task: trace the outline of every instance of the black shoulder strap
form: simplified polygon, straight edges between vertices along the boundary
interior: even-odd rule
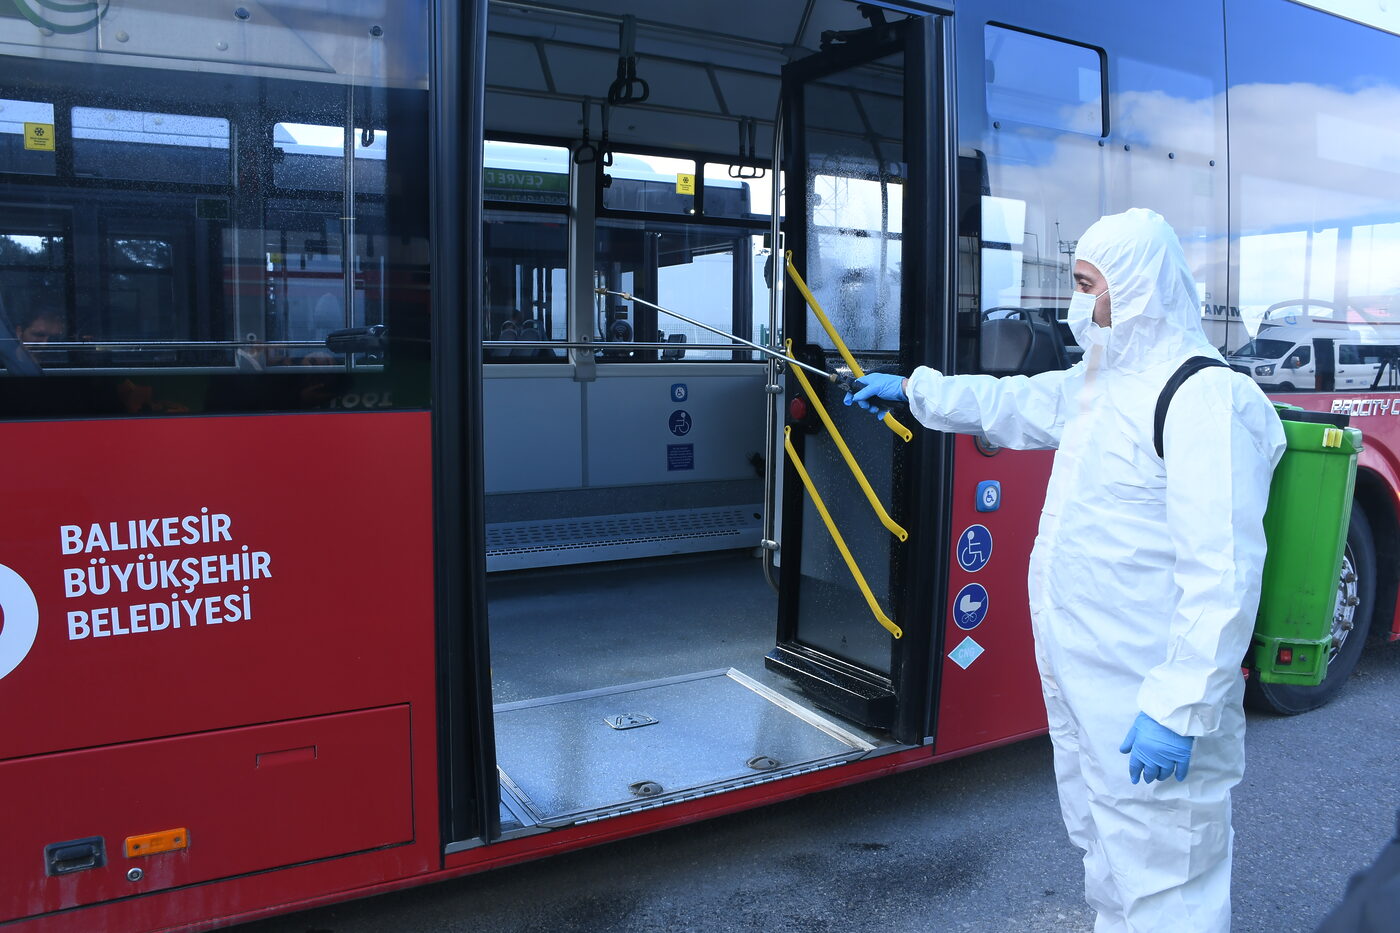
[[[1227,367],[1226,363],[1211,357],[1197,356],[1186,359],[1165,384],[1157,402],[1154,419],[1154,448],[1159,458],[1163,458],[1163,434],[1167,412],[1172,399],[1180,387],[1190,376],[1203,369],[1211,367]]]

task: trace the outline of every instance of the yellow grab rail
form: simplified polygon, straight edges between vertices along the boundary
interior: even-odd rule
[[[799,457],[791,440],[791,425],[784,428],[784,444],[787,453],[854,579],[876,619],[895,639],[902,638],[903,630],[883,612],[828,511],[822,499]]]
[[[907,540],[908,532],[891,518],[883,506],[816,393],[806,375],[798,367],[793,367],[792,371],[807,394],[807,399],[815,409],[818,415],[883,526],[902,542]],[[793,352],[792,341],[788,339],[785,344],[790,356]]]
[[[788,274],[828,335],[855,378],[863,377],[864,373],[803,279],[793,264],[791,250],[785,253],[785,263]],[[887,411],[881,420],[888,428],[906,442],[912,440],[912,432]]]

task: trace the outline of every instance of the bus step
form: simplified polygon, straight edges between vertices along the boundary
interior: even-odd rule
[[[486,524],[487,572],[544,567],[757,547],[762,534],[761,506],[746,505],[630,513]]]

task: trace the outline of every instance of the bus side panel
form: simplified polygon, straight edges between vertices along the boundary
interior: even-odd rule
[[[0,917],[25,916],[413,841],[408,706],[399,706],[77,751],[0,763],[0,785],[7,800],[58,800],[57,806],[20,809],[7,823],[7,845],[0,850],[0,877],[27,882],[20,891],[8,886],[0,899]],[[56,844],[100,837],[106,864],[57,874],[39,857]]]
[[[1368,471],[1378,477],[1388,494],[1386,504],[1391,511],[1388,516],[1368,515],[1377,536],[1378,560],[1383,561],[1392,544],[1378,539],[1383,528],[1400,517],[1400,399],[1392,393],[1364,392],[1345,396],[1314,394],[1271,394],[1270,400],[1313,410],[1344,413],[1350,415],[1350,424],[1363,433],[1363,449],[1358,459],[1358,477]],[[1390,641],[1400,640],[1400,587],[1396,587],[1394,603],[1376,606],[1380,614],[1374,617],[1371,632],[1379,634],[1381,622],[1388,622]],[[1400,566],[1379,566],[1378,584],[1394,583],[1400,575]],[[1383,598],[1384,588],[1378,585],[1377,598]]]
[[[430,419],[426,412],[10,423],[0,481],[25,508],[10,510],[0,551],[0,708],[24,713],[0,717],[0,798],[28,807],[22,839],[12,839],[0,920],[376,847],[417,843],[412,857],[389,849],[378,855],[389,874],[356,875],[355,885],[437,867]],[[105,864],[58,872],[45,847],[99,836]],[[129,857],[126,838],[176,829],[187,831],[186,850]],[[264,906],[264,886],[249,885],[232,910]],[[286,809],[283,792],[320,805]],[[80,910],[72,928],[92,928]],[[365,824],[362,808],[384,817]]]
[[[956,441],[948,600],[944,620],[944,646],[940,680],[935,755],[945,755],[1046,729],[1046,718],[1040,692],[1029,617],[1026,570],[1037,529],[1052,457],[1050,453],[1001,450],[990,458],[979,451],[972,436],[959,436]],[[978,512],[979,484],[985,481],[1000,482],[1000,498],[996,510]],[[988,540],[992,546],[980,556],[966,549],[981,549]]]

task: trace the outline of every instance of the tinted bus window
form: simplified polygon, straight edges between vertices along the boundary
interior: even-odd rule
[[[273,144],[276,151],[273,170],[274,184],[283,188],[337,191],[343,188],[346,132],[344,126],[278,122],[273,129]],[[384,164],[387,152],[387,134],[381,129],[356,128],[352,129],[357,189],[384,193]]]
[[[1100,56],[1097,50],[989,24],[985,32],[987,110],[991,117],[1099,136],[1104,134],[1103,107],[1103,79]]]
[[[598,222],[595,278],[609,289],[629,292],[719,330],[743,336],[754,334],[756,317],[767,318],[768,295],[764,269],[768,256],[761,237],[748,228],[692,225],[675,222],[610,218]],[[615,347],[602,353],[604,359],[663,360],[733,359],[733,351],[687,349],[688,344],[729,344],[725,338],[674,317],[609,296],[597,299],[595,338]],[[661,350],[634,350],[622,345],[633,342],[668,342],[675,347]],[[747,359],[750,352],[735,345]]]
[[[1138,206],[1159,211],[1178,234],[1202,304],[1224,306],[1228,266],[1224,40],[1221,12],[1198,5],[1148,6],[1101,5],[1092,21],[1067,18],[1041,4],[1018,5],[1018,21],[1028,32],[975,24],[962,25],[967,45],[982,42],[987,58],[964,67],[967,78],[985,82],[986,114],[963,113],[964,148],[958,166],[963,209],[959,222],[961,280],[975,284],[958,295],[958,368],[998,375],[1023,374],[1070,367],[1083,356],[1067,325],[1067,308],[1073,291],[1072,268],[1079,237],[1100,217]],[[1205,332],[1215,345],[1224,344],[1224,331],[1206,319]]]
[[[1232,225],[1239,262],[1231,283],[1230,362],[1268,390],[1301,391],[1369,387],[1382,361],[1392,359],[1400,346],[1400,166],[1393,157],[1400,145],[1400,60],[1394,55],[1395,36],[1317,10],[1259,0],[1230,0],[1225,8],[1232,42],[1229,48]],[[1275,341],[1288,343],[1292,351],[1278,366],[1257,352]]]
[[[227,119],[106,108],[74,107],[72,111],[74,172],[77,176],[222,185],[229,183],[230,130]]]
[[[619,152],[613,154],[613,164],[603,170],[612,182],[604,187],[602,206],[610,210],[637,211],[673,214],[696,214],[696,183],[697,165],[696,160]]]
[[[486,140],[483,194],[487,209],[483,217],[484,304],[483,339],[489,342],[509,342],[516,346],[487,346],[484,358],[491,362],[544,362],[564,360],[565,354],[542,344],[566,341],[569,332],[567,283],[571,157],[568,148],[554,145]]]
[[[398,22],[417,25],[371,34],[369,49],[338,41],[350,18],[379,13],[381,4],[345,3],[333,13],[260,28],[284,32],[247,62],[189,45],[168,56],[97,53],[80,62],[50,54],[49,45],[74,40],[34,33],[6,47],[5,73],[25,76],[24,91],[0,100],[0,319],[1,417],[322,409],[423,406],[429,401],[427,4],[416,0],[395,13]],[[25,147],[24,125],[46,120],[55,126],[50,177],[36,183],[37,153]],[[212,7],[192,29],[241,29]],[[308,71],[304,52],[318,49],[317,69]]]
[[[702,171],[705,188],[704,215],[737,218],[767,218],[771,216],[773,201],[773,174],[771,168],[757,168],[753,166],[711,162],[705,162]],[[779,203],[780,213],[782,202],[780,198]],[[781,178],[778,186],[781,192]]]
[[[28,100],[0,99],[0,171],[6,172],[51,175],[55,170],[56,143],[52,139],[54,131],[54,109],[51,103]]]
[[[568,336],[567,303],[568,232],[567,216],[562,214],[486,211],[483,219],[484,301],[486,309],[483,338],[488,341],[524,342],[532,346],[488,347],[485,358],[493,362],[544,361],[563,359],[562,352],[537,345],[544,341],[564,341]]]

